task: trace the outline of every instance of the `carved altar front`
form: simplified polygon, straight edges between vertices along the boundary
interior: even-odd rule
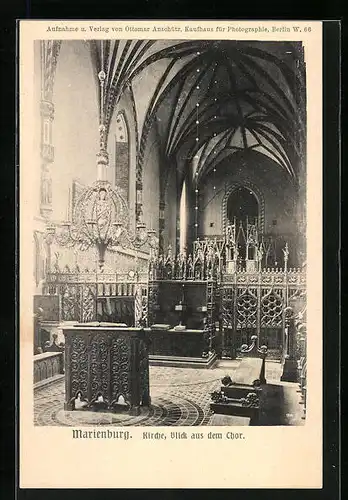
[[[62,328],[65,338],[65,410],[72,410],[76,409],[76,401],[83,402],[83,409],[93,409],[99,406],[109,410],[118,408],[121,396],[130,413],[136,415],[140,413],[140,407],[150,405],[148,346],[146,334],[142,328],[117,327],[112,325],[102,326],[95,324],[82,324],[71,327]]]

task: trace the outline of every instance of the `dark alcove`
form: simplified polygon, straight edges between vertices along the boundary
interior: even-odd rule
[[[232,223],[235,216],[238,227],[241,221],[244,227],[248,216],[249,222],[254,223],[259,215],[259,207],[258,202],[253,192],[248,189],[244,187],[240,186],[231,193],[228,199],[227,208],[227,216],[230,223]]]

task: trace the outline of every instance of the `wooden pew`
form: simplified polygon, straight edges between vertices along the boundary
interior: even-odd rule
[[[267,352],[267,347],[265,346],[258,348],[256,344],[258,338],[254,335],[251,339],[253,343],[249,346],[243,345],[240,352],[243,357],[241,363],[234,373],[233,378],[227,376],[222,379],[222,386],[220,390],[211,394],[212,400],[210,407],[213,412],[217,414],[231,415],[241,417],[246,417],[250,418],[250,425],[257,425],[259,421],[260,407],[260,392],[262,389],[262,385],[266,384],[265,373],[265,360]]]

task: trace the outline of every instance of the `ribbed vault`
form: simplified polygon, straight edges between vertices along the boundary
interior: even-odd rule
[[[162,150],[168,165],[176,165],[180,177],[184,176],[192,165],[191,174],[201,178],[228,156],[244,150],[253,150],[270,158],[296,182],[304,159],[305,118],[305,67],[302,45],[297,43],[227,41],[107,40],[90,42],[92,55],[97,74],[102,68],[107,75],[103,106],[106,127],[108,131],[115,107],[126,86],[139,86],[146,90],[147,102],[142,104],[144,111],[138,113],[139,154],[137,167],[141,170],[148,133],[155,120],[160,123]],[[144,71],[147,67],[152,72],[151,89],[148,89]],[[144,100],[144,91],[139,94]],[[136,97],[135,107],[140,99]]]
[[[170,81],[165,76],[154,91],[142,132],[142,144],[144,144],[149,125],[154,118],[160,119],[166,157],[176,164],[180,174],[184,176],[188,167],[192,164],[191,175],[198,175],[198,180],[227,157],[237,152],[251,150],[267,156],[286,172],[293,181],[297,181],[304,157],[305,117],[304,69],[303,55],[300,46],[282,43],[282,53],[275,44],[267,44],[264,50],[245,42],[203,42],[194,57],[186,61],[180,60],[182,67]],[[167,69],[168,73],[173,71],[175,57]]]

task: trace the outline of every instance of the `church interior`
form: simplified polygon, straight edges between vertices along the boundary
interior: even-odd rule
[[[301,42],[178,40],[48,40],[35,42],[35,159],[32,172],[35,207],[33,226],[33,360],[35,425],[65,426],[92,425],[148,426],[239,425],[304,425],[306,414],[306,76],[305,54]]]

